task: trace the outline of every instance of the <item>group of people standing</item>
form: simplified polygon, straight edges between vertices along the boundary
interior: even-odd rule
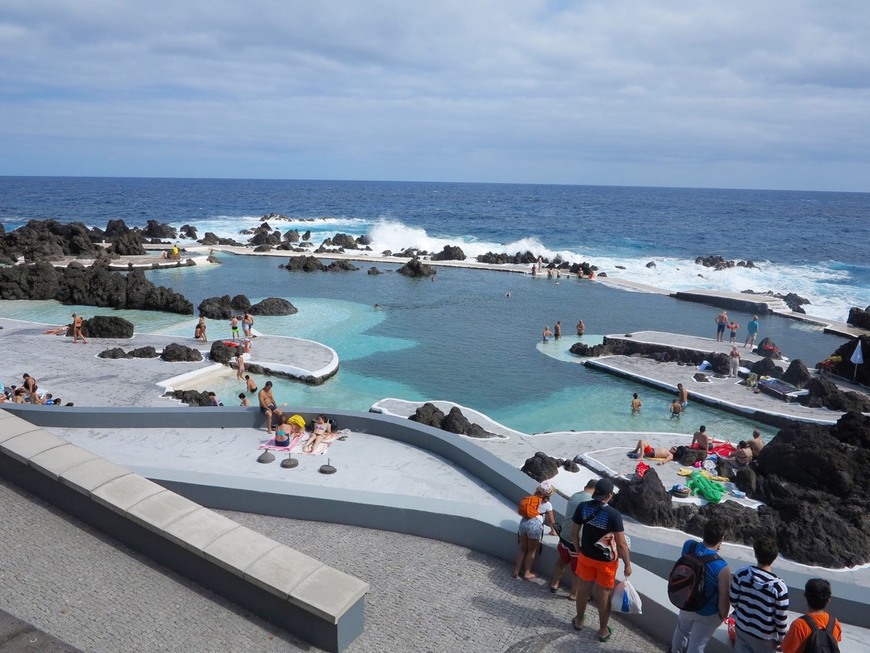
[[[807,613],[788,626],[789,591],[785,583],[771,569],[780,552],[773,537],[759,537],[752,543],[756,562],[732,573],[728,563],[718,554],[726,534],[726,525],[716,518],[705,522],[702,541],[690,539],[683,544],[681,556],[692,555],[701,561],[704,573],[697,609],[680,609],[669,653],[703,653],[713,634],[729,617],[733,619],[735,653],[768,653],[777,649],[787,653],[803,653],[807,641],[816,630],[827,630],[838,643],[843,638],[840,623],[825,610],[832,596],[830,582],[819,578],[810,579],[805,586]],[[551,534],[558,533],[557,559],[549,586],[550,591],[558,592],[566,568],[572,572],[570,598],[575,601],[576,611],[571,624],[576,631],[584,628],[587,605],[592,597],[599,611],[598,642],[608,642],[614,631],[610,623],[612,597],[621,560],[625,579],[632,575],[630,551],[621,514],[609,504],[614,495],[614,484],[609,478],[591,479],[582,491],[570,496],[563,522],[556,524],[550,500],[554,488],[546,480],[536,488],[537,514],[521,519],[518,535],[520,546],[514,568],[514,577],[535,578],[531,568],[547,522]]]
[[[716,340],[719,342],[724,342],[725,331],[729,330],[729,342],[733,344],[737,344],[737,335],[740,325],[729,318],[727,311],[723,310],[716,316],[714,321],[717,327],[716,334]],[[760,325],[758,315],[754,315],[747,325],[747,334],[743,347],[747,347],[751,350],[754,346]]]
[[[561,321],[557,320],[555,323],[553,330],[551,330],[549,325],[544,326],[542,337],[543,342],[548,342],[553,339],[559,340],[562,336],[562,332]],[[578,321],[576,329],[578,336],[583,336],[585,332],[585,325],[582,319]]]
[[[670,653],[702,653],[716,630],[731,616],[734,628],[735,653],[760,653],[781,650],[785,653],[801,653],[814,629],[826,630],[831,622],[830,633],[837,642],[841,641],[843,631],[838,621],[825,610],[832,596],[830,582],[816,577],[806,582],[804,595],[808,609],[807,614],[788,625],[789,592],[785,582],[772,572],[772,566],[779,554],[777,543],[773,537],[760,537],[753,542],[753,549],[756,563],[742,568],[732,574],[727,562],[718,555],[726,533],[725,523],[711,518],[705,523],[702,542],[689,539],[683,544],[682,555],[690,554],[704,561],[703,605],[696,610],[680,610],[670,649]]]

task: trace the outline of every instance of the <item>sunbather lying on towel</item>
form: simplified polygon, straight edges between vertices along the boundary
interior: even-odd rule
[[[659,460],[660,465],[673,460],[677,449],[676,446],[666,449],[662,447],[654,447],[649,443],[641,439],[634,450],[628,454],[631,457],[640,457]]]

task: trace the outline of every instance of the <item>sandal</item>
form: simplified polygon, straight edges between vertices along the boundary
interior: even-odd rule
[[[575,616],[572,620],[572,624],[575,630],[580,630],[583,628],[584,622],[583,620],[580,621],[580,625],[578,627],[577,622],[577,617]]]
[[[608,634],[605,636],[597,636],[596,638],[599,642],[604,643],[608,641],[610,641],[609,640],[613,634],[613,628],[609,626],[607,626]]]

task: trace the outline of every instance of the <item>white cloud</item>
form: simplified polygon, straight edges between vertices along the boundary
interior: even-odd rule
[[[155,0],[146,4],[88,0],[18,3],[0,0],[0,174],[95,174],[365,178],[869,189],[868,131],[870,6],[860,2],[727,3],[683,0],[659,4],[630,0],[571,2],[492,0],[420,4],[386,0],[319,3],[266,0],[260,2]]]

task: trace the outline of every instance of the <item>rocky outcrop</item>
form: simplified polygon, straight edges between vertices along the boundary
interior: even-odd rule
[[[78,267],[56,268],[46,262],[32,265],[0,268],[0,299],[53,299],[65,304],[74,304],[127,309],[156,310],[184,314],[193,314],[192,304],[181,295],[165,287],[157,287],[145,277],[142,271],[131,271],[125,276],[118,272],[110,272],[104,263],[98,262],[87,268]]]
[[[230,303],[231,308],[238,311],[245,311],[250,308],[251,304],[249,299],[246,295],[240,294],[233,297]]]
[[[318,258],[312,256],[296,256],[289,259],[288,263],[283,266],[286,270],[293,272],[301,271],[304,272],[308,272],[323,271],[325,268]]]
[[[789,365],[786,371],[782,376],[782,380],[793,385],[799,389],[806,387],[813,378],[808,369],[800,359],[794,359]]]
[[[526,460],[521,471],[540,483],[540,482],[553,478],[557,473],[561,465],[562,461],[552,457],[542,452],[536,452],[533,457]]]
[[[172,343],[165,346],[160,356],[161,359],[168,362],[198,362],[203,360],[202,354],[197,349],[175,343]]]
[[[439,408],[432,404],[427,402],[416,409],[415,414],[409,417],[409,420],[440,429],[444,420],[445,414]]]
[[[243,244],[231,238],[221,238],[211,232],[206,232],[203,237],[198,242],[205,246],[212,246],[217,245],[228,246],[243,247]]]
[[[344,249],[358,249],[356,238],[347,234],[340,233],[336,233],[331,239],[329,238],[322,244],[326,245],[330,245]]]
[[[82,332],[85,337],[94,338],[132,338],[134,333],[134,325],[127,320],[119,317],[111,316],[98,316],[83,320],[82,325]]]
[[[179,233],[181,237],[186,239],[197,240],[197,228],[191,225],[185,224],[180,229]]]
[[[272,316],[281,316],[294,314],[298,313],[298,309],[288,301],[282,298],[278,298],[270,297],[250,307],[248,311],[251,315]]]
[[[572,345],[569,350],[572,354],[583,357],[595,357],[609,355],[613,352],[608,345],[600,344],[590,346],[578,341]]]
[[[377,267],[371,266],[367,271],[367,275],[373,275],[371,276],[383,274],[382,273]]]
[[[856,307],[850,308],[849,314],[847,319],[847,323],[854,326],[868,330],[870,330],[870,305],[864,309]]]
[[[169,225],[160,223],[155,220],[148,219],[146,227],[142,231],[142,236],[147,238],[166,239],[177,239],[177,230],[173,227]]]
[[[345,260],[337,260],[332,262],[327,266],[325,267],[325,271],[334,272],[339,272],[356,271],[360,269],[349,261]]]
[[[841,391],[830,379],[817,377],[810,380],[805,387],[810,394],[798,398],[799,403],[812,408],[818,408],[823,407],[831,410],[842,411],[870,412],[870,400],[864,395],[849,391]]]
[[[226,365],[237,356],[241,349],[240,347],[231,346],[226,344],[221,340],[216,340],[212,342],[209,357],[213,362]]]
[[[442,251],[432,255],[432,260],[443,261],[448,261],[452,260],[463,261],[467,258],[461,248],[457,246],[445,245]]]
[[[757,345],[755,351],[756,354],[763,357],[770,358],[778,360],[782,359],[781,352],[773,340],[768,337],[764,337]]]
[[[469,421],[456,406],[452,407],[447,415],[433,404],[428,402],[417,408],[414,415],[408,418],[409,420],[465,436],[475,438],[486,439],[494,436],[477,424]]]
[[[151,358],[155,358],[159,355],[154,347],[146,346],[145,347],[137,348],[127,352],[122,348],[118,347],[105,350],[99,353],[97,357],[109,359],[116,359]]]
[[[737,485],[753,498],[765,503],[756,511],[731,501],[699,507],[672,503],[654,469],[648,470],[644,477],[627,482],[617,480],[620,490],[611,503],[614,507],[646,524],[680,529],[699,536],[707,519],[716,518],[727,521],[729,541],[748,545],[760,534],[775,534],[782,556],[796,562],[835,568],[870,563],[870,418],[851,411],[843,416],[836,425],[829,427],[796,423],[782,429],[762,451],[758,460],[737,475]]]
[[[424,264],[418,258],[414,258],[399,269],[397,273],[410,277],[428,277],[436,275],[436,270],[431,266]]]
[[[194,390],[176,390],[168,395],[189,406],[206,407],[211,406],[211,399],[208,393]]]
[[[15,231],[0,233],[0,256],[11,263],[22,257],[27,262],[33,262],[59,260],[67,256],[87,258],[96,258],[102,249],[94,243],[87,227],[79,222],[63,224],[55,220],[32,220]]]
[[[507,264],[523,264],[528,265],[537,262],[537,257],[529,251],[523,253],[518,251],[515,255],[510,255],[506,253],[500,253],[488,252],[476,257],[477,261],[482,263],[502,265]]]
[[[781,293],[776,293],[770,290],[763,292],[757,292],[750,289],[741,291],[741,294],[760,295],[772,297],[779,299],[785,302],[789,309],[795,312],[805,314],[805,310],[801,307],[804,305],[811,304],[809,300],[794,293],[783,294]]]
[[[220,297],[212,297],[204,299],[197,308],[199,315],[209,319],[227,320],[231,319],[233,312],[232,300],[228,294]]]
[[[700,256],[695,259],[695,263],[699,265],[717,270],[721,270],[735,267],[756,268],[755,264],[750,260],[744,261],[725,260],[722,256],[717,255],[713,256],[708,256],[704,257]]]
[[[771,358],[763,358],[750,365],[750,373],[756,374],[759,378],[766,376],[774,378],[780,378],[784,373],[782,369],[775,364]]]

